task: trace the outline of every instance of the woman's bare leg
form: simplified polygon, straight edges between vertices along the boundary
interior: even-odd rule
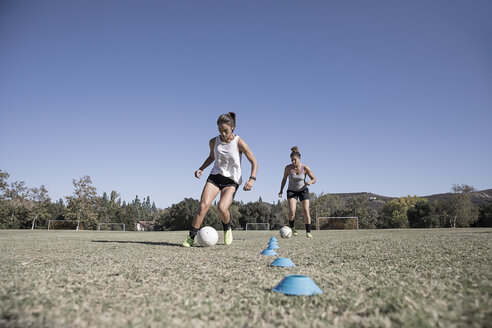
[[[311,224],[310,209],[310,203],[309,199],[308,199],[301,201],[301,206],[303,211],[304,219],[305,224]]]
[[[288,198],[289,206],[289,218],[288,216],[289,221],[294,221],[295,217],[296,210],[297,204],[297,199],[295,198],[290,198],[289,200]]]
[[[233,197],[236,190],[237,189],[233,186],[229,187],[227,187],[222,189],[219,203],[218,204],[218,208],[219,216],[222,222],[222,223],[227,224],[230,222],[230,215],[229,208],[233,201]]]
[[[207,182],[202,192],[200,204],[199,208],[192,223],[192,228],[199,229],[208,210],[219,192],[219,188],[213,184],[209,182]]]

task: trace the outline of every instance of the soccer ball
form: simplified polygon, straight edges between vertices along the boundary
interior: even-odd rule
[[[280,236],[283,238],[290,238],[292,236],[292,232],[291,228],[287,226],[283,226],[280,230]]]
[[[204,226],[206,227],[201,228],[198,233],[197,236],[197,240],[201,246],[206,247],[213,246],[217,243],[218,239],[218,234],[216,230],[212,227],[208,226]]]

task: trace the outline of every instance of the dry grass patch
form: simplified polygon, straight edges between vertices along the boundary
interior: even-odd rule
[[[421,326],[434,327],[485,327],[492,321],[492,229],[430,229],[426,230],[314,231],[314,239],[306,239],[303,234],[287,240],[279,239],[279,255],[292,258],[297,267],[291,268],[268,267],[274,258],[260,255],[271,236],[278,232],[234,232],[235,242],[230,248],[221,244],[211,248],[194,247],[187,249],[178,246],[186,236],[186,232],[143,232],[35,231],[0,231],[0,327],[161,327],[165,326],[218,327],[324,327],[328,326],[359,327]],[[302,274],[310,276],[325,293],[310,297],[291,297],[271,292],[271,288],[287,274]]]

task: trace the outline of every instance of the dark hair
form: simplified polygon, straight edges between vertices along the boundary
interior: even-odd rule
[[[227,124],[231,126],[233,130],[236,126],[236,114],[233,112],[228,112],[230,113],[220,115],[217,121],[217,125],[222,124]]]
[[[297,157],[301,158],[301,153],[300,155],[299,148],[296,146],[295,146],[291,148],[291,152],[292,151],[290,156],[292,157],[293,156],[299,156]]]

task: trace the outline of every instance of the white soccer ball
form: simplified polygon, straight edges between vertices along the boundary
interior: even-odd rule
[[[218,239],[218,234],[216,230],[212,227],[208,226],[204,226],[206,227],[201,228],[198,233],[197,236],[197,240],[201,246],[206,247],[214,246],[217,243]]]
[[[283,226],[280,230],[280,236],[283,238],[290,238],[292,236],[292,232],[291,228],[287,226]]]

